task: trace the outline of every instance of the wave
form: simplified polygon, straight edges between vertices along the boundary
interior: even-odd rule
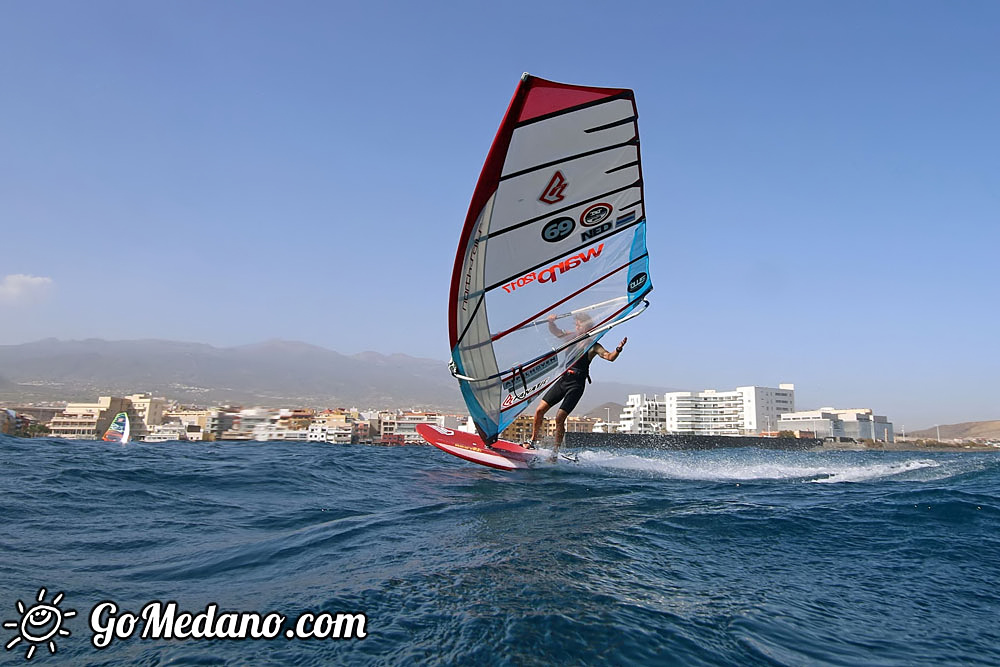
[[[860,482],[885,479],[896,476],[901,476],[915,471],[941,468],[943,464],[932,460],[918,459],[886,464],[873,464],[861,466],[850,466],[842,470],[832,472],[825,478],[809,480],[816,483]],[[927,481],[927,478],[923,478],[919,481]]]
[[[772,451],[720,455],[702,452],[658,454],[654,456],[597,450],[585,450],[578,453],[578,465],[580,470],[617,472],[670,479],[701,481],[744,481],[793,480],[820,483],[862,482],[896,477],[912,479],[915,472],[940,469],[939,473],[919,478],[923,480],[951,476],[959,471],[944,468],[941,462],[923,457],[894,461],[858,460],[825,455],[811,460],[803,460],[803,453],[790,457]]]

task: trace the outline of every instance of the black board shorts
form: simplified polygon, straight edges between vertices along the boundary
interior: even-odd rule
[[[569,371],[544,394],[542,400],[551,406],[561,401],[560,409],[570,413],[575,408],[582,396],[586,387],[586,376],[576,372]]]

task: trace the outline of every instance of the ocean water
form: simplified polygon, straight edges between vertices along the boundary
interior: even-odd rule
[[[1000,664],[1000,453],[793,452],[740,449],[677,451],[594,446],[580,451],[580,461],[509,474],[472,465],[428,447],[392,448],[291,443],[110,443],[0,438],[0,643],[2,664],[189,665],[361,665],[418,664],[941,665]],[[141,621],[129,635],[125,622],[155,600],[196,615],[215,603],[219,612],[276,613],[293,621],[307,614],[365,614],[364,639],[183,639],[141,638]],[[90,615],[103,602],[113,602],[117,614],[96,619],[99,627],[120,622],[122,635],[98,650]],[[35,604],[57,609],[51,637],[22,625]]]

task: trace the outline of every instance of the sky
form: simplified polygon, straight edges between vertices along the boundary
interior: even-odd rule
[[[629,2],[268,2],[8,0],[0,12],[0,345],[48,339],[168,339],[229,347],[276,339],[303,341],[347,354],[369,350],[448,360],[447,290],[459,234],[481,166],[522,72],[572,84],[633,88],[638,106],[653,294],[649,311],[619,328],[630,344],[616,363],[593,369],[598,379],[692,391],[795,383],[797,409],[870,407],[904,429],[1000,418],[1000,277],[996,269],[1000,240],[1000,4],[987,0]]]

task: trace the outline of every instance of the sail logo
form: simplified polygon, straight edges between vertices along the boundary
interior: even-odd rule
[[[512,407],[516,404],[525,400],[530,396],[534,396],[542,389],[551,384],[554,378],[546,376],[529,387],[519,396],[514,393],[508,393],[501,404],[501,409],[506,410]]]
[[[610,204],[604,203],[598,203],[591,206],[584,210],[580,217],[580,224],[586,227],[591,227],[603,223],[611,215],[613,208]]]
[[[647,274],[644,272],[638,274],[629,281],[627,289],[629,293],[634,293],[643,287],[647,281]]]
[[[533,282],[546,283],[553,283],[557,281],[559,276],[601,255],[604,244],[602,243],[595,248],[593,247],[563,260],[539,271],[532,271],[509,283],[501,285],[506,293],[512,293],[519,287],[523,287]]]
[[[568,186],[568,183],[560,171],[557,170],[552,177],[540,196],[538,200],[550,205],[560,202],[565,198],[563,193]]]
[[[554,369],[558,364],[558,359],[554,354],[553,356],[529,369],[524,371],[519,370],[514,373],[511,378],[503,382],[503,388],[506,392],[511,393],[515,391],[515,389],[522,388],[525,383],[532,382],[540,376]]]

